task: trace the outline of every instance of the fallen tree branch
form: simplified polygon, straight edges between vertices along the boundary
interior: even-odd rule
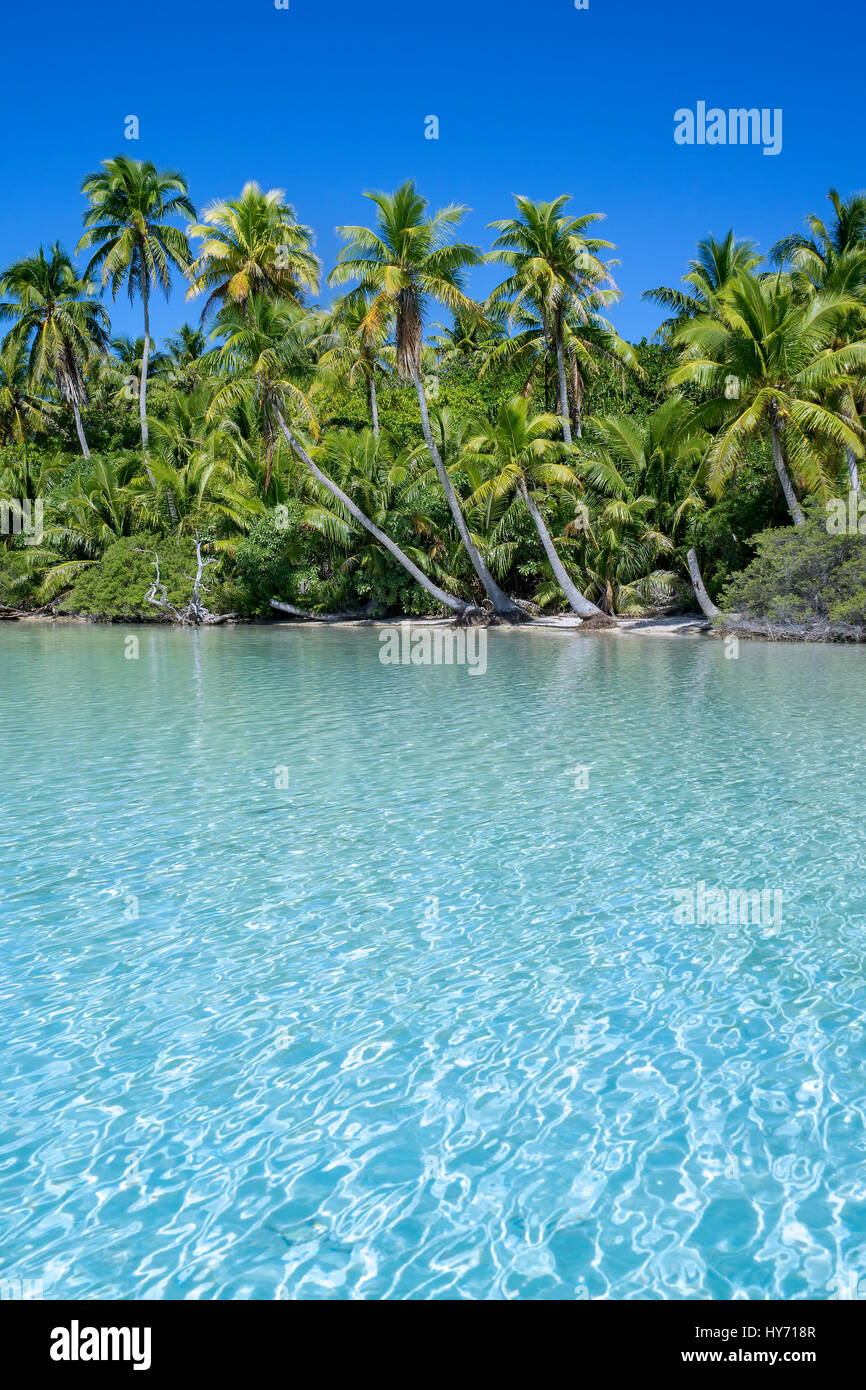
[[[380,610],[381,606],[377,600],[371,600],[363,609],[352,611],[339,611],[327,614],[318,614],[283,601],[272,599],[270,603],[270,608],[305,620],[331,623],[365,619],[371,617]]]

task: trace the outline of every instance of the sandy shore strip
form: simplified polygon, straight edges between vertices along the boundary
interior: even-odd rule
[[[586,635],[601,636],[637,635],[664,636],[703,636],[710,632],[712,624],[697,613],[653,618],[617,618],[613,628],[588,628]],[[453,626],[453,620],[449,618],[395,618],[342,619],[338,622],[310,619],[298,619],[276,620],[272,625],[298,630],[306,628],[392,628],[408,622],[412,628]],[[583,621],[575,615],[531,618],[522,623],[496,625],[496,632],[514,632],[539,631],[572,633],[583,628]]]

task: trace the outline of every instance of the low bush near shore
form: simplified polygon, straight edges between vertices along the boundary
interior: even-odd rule
[[[798,528],[785,527],[763,531],[752,539],[757,553],[748,566],[727,585],[720,603],[726,613],[737,614],[740,628],[755,625],[755,635],[771,635],[769,628],[791,629],[791,636],[825,636],[831,640],[859,640],[856,631],[866,627],[866,538],[858,533],[831,534],[826,527],[827,512],[822,502],[814,501],[806,507],[806,525]]]
[[[81,572],[68,595],[56,606],[61,614],[80,615],[106,620],[162,620],[164,614],[144,597],[157,576],[154,559],[158,555],[161,582],[166,586],[168,601],[178,608],[189,603],[192,593],[196,564],[195,548],[192,539],[142,533],[117,540],[107,548],[101,559]]]

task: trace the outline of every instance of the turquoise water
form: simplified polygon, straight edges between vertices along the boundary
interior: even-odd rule
[[[204,631],[5,625],[0,628],[3,866],[0,939],[3,1123],[0,1132],[0,1277],[43,1280],[45,1297],[826,1298],[866,1276],[866,918],[864,653],[851,649],[742,644],[734,661],[717,640],[491,632],[487,670],[380,665],[376,630],[219,629]],[[781,891],[782,919],[687,923],[678,889]],[[138,660],[125,657],[127,635],[140,639]]]

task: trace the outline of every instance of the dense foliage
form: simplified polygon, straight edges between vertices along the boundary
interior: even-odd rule
[[[282,193],[253,185],[197,214],[182,174],[120,156],[84,178],[83,269],[59,244],[28,255],[0,275],[0,505],[0,607],[39,606],[96,617],[153,618],[147,594],[156,550],[171,602],[188,600],[196,536],[205,544],[210,609],[266,617],[274,598],[305,611],[460,612],[468,607],[571,609],[584,615],[652,611],[692,602],[684,557],[695,547],[710,591],[736,607],[776,621],[862,621],[861,535],[830,537],[820,526],[824,500],[860,490],[866,347],[866,198],[831,196],[833,215],[779,241],[765,269],[753,244],[728,237],[703,241],[679,288],[647,291],[669,313],[654,343],[627,344],[607,317],[619,294],[596,214],[570,215],[567,197],[541,204],[517,197],[513,215],[496,221],[488,253],[458,240],[462,207],[431,213],[413,185],[371,197],[372,225],[340,228],[345,244],[327,281],[340,293],[327,308],[314,303],[323,280],[312,237]],[[150,335],[150,299],[187,281],[187,297],[203,297],[203,317],[157,346]],[[141,302],[142,338],[111,337],[108,297],[123,291]],[[469,297],[467,274],[482,259],[503,267],[503,280],[483,305]],[[41,503],[39,532],[18,534],[9,517],[26,499]]]
[[[191,596],[196,566],[194,543],[185,537],[147,533],[139,533],[120,539],[107,546],[100,559],[82,569],[68,593],[56,605],[57,611],[113,620],[149,620],[159,616],[159,610],[146,597],[156,578],[158,560],[160,582],[165,588],[168,602],[178,608],[188,603]]]
[[[724,607],[732,612],[741,611],[776,625],[866,627],[866,547],[859,531],[828,532],[826,510],[819,502],[807,506],[806,524],[792,532],[789,528],[765,530],[754,538],[755,555],[744,571],[733,579],[724,592]]]

